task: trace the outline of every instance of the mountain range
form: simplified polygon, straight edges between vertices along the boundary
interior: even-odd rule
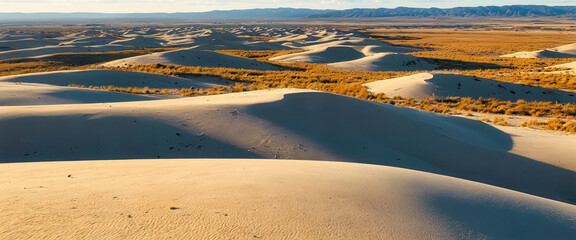
[[[54,13],[48,12],[36,13],[0,12],[0,22],[43,21],[50,20],[54,21],[77,20],[93,21],[118,20],[150,21],[165,20],[194,21],[272,20],[303,19],[346,18],[404,17],[420,18],[441,17],[525,17],[576,16],[576,6],[555,6],[533,5],[512,5],[508,6],[492,6],[443,8],[410,8],[406,7],[390,8],[331,10],[301,9],[291,8],[279,8],[257,9],[199,12],[163,13]]]

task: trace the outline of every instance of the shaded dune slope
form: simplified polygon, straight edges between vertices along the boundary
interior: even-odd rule
[[[210,88],[216,86],[211,78],[206,78],[206,82],[201,78],[196,78],[192,80],[184,78],[147,73],[111,70],[76,70],[72,71],[63,71],[36,73],[0,77],[0,82],[10,82],[37,83],[61,86],[67,86],[71,84],[89,86],[104,86],[131,87],[170,88]]]
[[[332,63],[328,64],[329,67],[339,70],[356,71],[361,71],[365,72],[372,71],[406,71],[429,70],[434,70],[437,66],[419,58],[413,56],[387,52],[385,53],[378,53],[354,60]]]
[[[526,51],[509,54],[503,55],[500,57],[505,57],[528,58],[576,58],[576,43],[570,44],[557,47],[543,50],[531,51]]]
[[[269,59],[272,61],[287,62],[321,63],[328,63],[344,61],[352,60],[364,57],[365,55],[361,52],[358,51],[353,48],[345,46],[333,46],[324,48],[317,49],[305,52],[284,55]]]
[[[212,67],[217,67],[236,68],[256,70],[280,70],[281,67],[267,63],[251,59],[244,58],[208,51],[199,50],[192,48],[184,49],[133,57],[117,60],[102,64],[104,66],[115,66],[138,65],[156,64],[175,65],[189,66]]]
[[[4,133],[0,139],[0,161],[15,162],[58,160],[151,158],[187,158],[210,157],[309,159],[356,162],[395,166],[443,174],[490,184],[568,202],[576,200],[576,176],[574,172],[510,153],[512,142],[509,135],[483,123],[462,118],[442,116],[325,93],[285,90],[281,91],[264,91],[208,97],[100,105],[69,105],[57,108],[48,106],[33,108],[25,113],[9,107],[1,108],[0,131]]]
[[[407,98],[414,98],[418,100],[439,97],[451,97],[494,98],[502,100],[516,101],[522,99],[528,101],[546,101],[566,103],[576,103],[576,93],[558,90],[504,82],[488,79],[470,76],[454,74],[428,73],[422,73],[404,77],[382,80],[363,84],[371,93],[383,93],[390,97],[395,96],[401,96]]]
[[[157,96],[146,96],[115,92],[103,91],[88,89],[83,89],[57,86],[42,84],[16,83],[6,82],[0,82],[0,106],[14,106],[37,105],[66,104],[91,103],[118,102],[134,101],[155,100]]]

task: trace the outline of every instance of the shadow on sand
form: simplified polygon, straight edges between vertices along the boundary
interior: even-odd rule
[[[392,166],[442,174],[501,187],[574,204],[576,200],[576,173],[571,171],[507,152],[513,147],[511,136],[485,123],[458,117],[440,116],[413,110],[325,93],[298,93],[286,95],[284,99],[276,102],[260,104],[248,107],[249,113],[282,127],[287,130],[321,145],[345,161]],[[389,157],[392,150],[399,156],[406,156],[414,161],[405,161],[401,159]]]

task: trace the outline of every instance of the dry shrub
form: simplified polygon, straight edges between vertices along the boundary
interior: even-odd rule
[[[495,117],[492,122],[497,125],[506,126],[508,126],[509,125],[505,119],[501,117]]]
[[[576,133],[576,121],[568,121],[570,122],[566,122],[562,127],[561,131],[572,133]]]
[[[530,120],[521,124],[521,126],[526,127],[530,127],[549,130],[557,131],[561,131],[569,133],[576,133],[576,121],[572,120],[552,119],[547,120],[546,122],[533,119]]]

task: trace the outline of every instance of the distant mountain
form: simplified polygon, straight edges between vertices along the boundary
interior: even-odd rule
[[[414,8],[400,7],[392,9],[387,8],[369,9],[354,9],[335,11],[322,14],[311,15],[310,18],[363,18],[386,17],[533,17],[556,16],[576,16],[576,6],[554,6],[532,5],[514,5],[510,6],[497,6],[475,7],[460,7],[444,9],[436,8]]]
[[[299,9],[291,8],[271,8],[269,9],[259,9],[237,10],[221,11],[199,12],[165,13],[53,13],[49,12],[39,13],[4,13],[0,12],[0,22],[31,21],[65,21],[69,20],[92,21],[102,21],[131,20],[140,21],[153,21],[164,20],[168,21],[172,20],[183,21],[220,21],[243,20],[263,20],[307,18],[313,15],[318,16],[335,11],[333,10]]]
[[[313,18],[363,18],[386,17],[419,17],[423,18],[432,17],[532,17],[555,16],[576,16],[576,6],[554,6],[532,5],[514,5],[510,6],[463,7],[443,9],[437,8],[414,8],[400,7],[392,9],[388,8],[368,9],[328,10],[301,9],[289,8],[278,8],[200,12],[164,13],[4,13],[0,13],[0,22],[39,21],[68,21],[72,20],[89,21],[113,21],[122,20],[145,21],[236,21],[259,20],[279,20]]]

